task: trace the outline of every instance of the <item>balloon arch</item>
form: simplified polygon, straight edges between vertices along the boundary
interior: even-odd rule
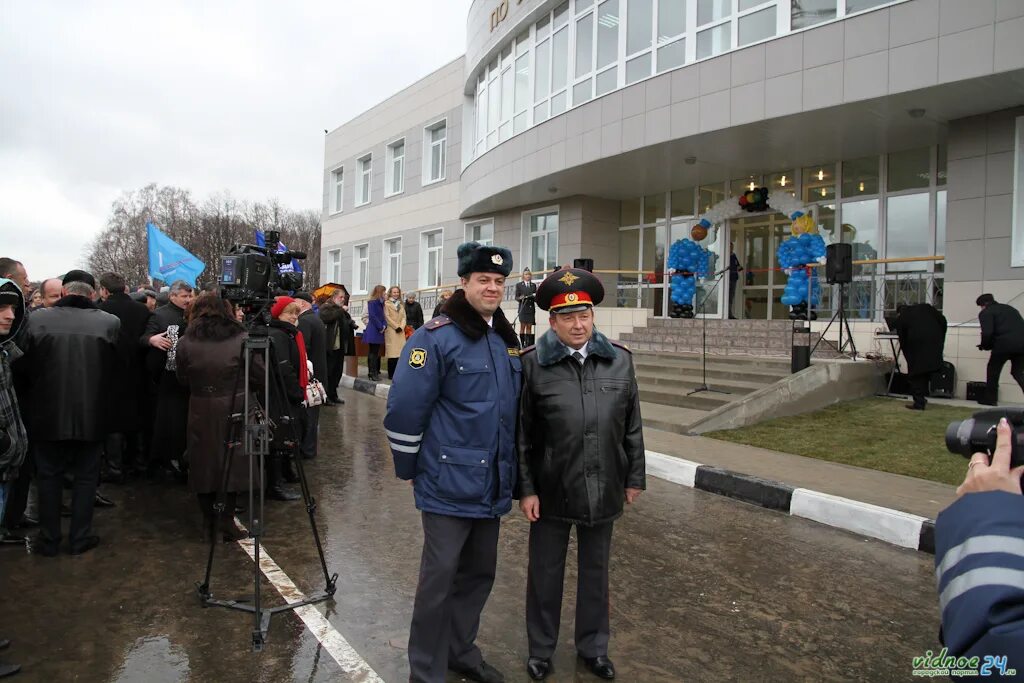
[[[749,191],[738,197],[730,197],[712,206],[691,229],[691,239],[679,239],[669,249],[668,269],[671,276],[670,313],[672,317],[694,318],[694,300],[698,279],[706,280],[715,275],[710,252],[699,244],[710,234],[714,240],[716,227],[724,221],[751,213],[773,211],[783,213],[792,220],[791,236],[780,243],[776,253],[778,265],[786,272],[788,278],[781,302],[791,308],[790,317],[806,319],[814,314],[808,310],[820,303],[820,288],[816,271],[808,268],[807,263],[825,263],[825,244],[812,217],[808,214],[803,204],[784,190],[769,193],[767,188],[761,187]]]

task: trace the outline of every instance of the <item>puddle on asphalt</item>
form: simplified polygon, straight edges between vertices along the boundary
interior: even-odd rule
[[[138,638],[126,652],[123,664],[114,679],[114,683],[135,683],[139,681],[150,683],[178,683],[188,680],[190,671],[188,656],[179,647],[172,645],[168,638],[164,636]]]

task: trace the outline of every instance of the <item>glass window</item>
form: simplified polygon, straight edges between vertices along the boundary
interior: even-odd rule
[[[912,194],[887,198],[886,237],[886,258],[899,258],[930,255],[929,212],[929,193]],[[887,272],[927,270],[927,262],[911,262],[909,263],[891,263],[886,265]]]
[[[835,19],[837,15],[837,0],[791,0],[791,30],[796,30],[812,26],[825,21]]]
[[[496,77],[489,81],[488,89],[489,93],[488,112],[487,121],[488,119],[488,131],[491,132],[495,131],[499,123],[501,101],[499,92],[500,80]]]
[[[358,190],[359,204],[365,204],[370,202],[371,198],[372,155],[367,155],[358,161],[359,169],[359,185]]]
[[[551,53],[551,41],[549,40],[537,46],[536,51],[536,63],[534,85],[534,96],[536,102],[546,98],[549,94],[550,77],[549,73]]]
[[[598,13],[597,60],[597,68],[600,69],[613,63],[618,59],[619,9],[619,0],[609,0],[603,4],[599,6]]]
[[[538,273],[551,270],[557,266],[558,238],[558,212],[542,214],[534,214],[529,217],[530,261],[531,272]]]
[[[877,194],[879,190],[879,159],[876,155],[842,162],[842,194],[844,198],[867,194]]]
[[[593,79],[588,79],[575,85],[573,89],[573,105],[578,105],[590,100],[593,96]]]
[[[685,31],[686,25],[686,0],[678,0],[667,2],[663,0],[659,3],[658,12],[658,22],[657,31],[659,44],[668,42]]]
[[[341,279],[341,254],[340,250],[336,249],[329,252],[329,256],[331,272],[331,282],[338,283]]]
[[[567,25],[569,18],[568,10],[569,6],[568,0],[563,3],[554,10],[553,30],[556,31],[561,27]]]
[[[649,195],[644,198],[644,213],[643,222],[647,224],[665,220],[666,216],[666,193],[657,193],[659,194]]]
[[[759,5],[764,5],[766,2],[766,0],[738,0],[738,8],[740,12],[745,11],[753,8]]]
[[[825,200],[835,198],[835,188],[834,165],[829,164],[803,168],[803,201],[810,202]]]
[[[546,101],[538,105],[534,109],[534,123],[536,124],[542,122],[548,118],[548,102]]]
[[[383,275],[382,282],[385,286],[400,285],[401,279],[401,238],[397,238],[384,241]]]
[[[937,192],[936,219],[936,230],[935,255],[945,255],[946,251],[946,230],[947,208],[947,194],[945,190]]]
[[[730,181],[730,190],[732,194],[737,195],[737,194],[755,189],[761,185],[760,177],[758,176],[751,175],[744,178],[737,179]]]
[[[441,123],[428,130],[427,141],[429,148],[426,157],[428,165],[426,169],[427,182],[432,182],[444,179],[446,171],[446,123]]]
[[[340,212],[343,208],[343,191],[344,169],[340,168],[332,172],[333,186],[332,201],[331,212]]]
[[[685,63],[685,38],[672,43],[658,49],[657,54],[657,72],[660,73],[681,66]]]
[[[513,113],[514,80],[514,73],[512,68],[508,68],[502,72],[501,81],[501,108],[500,113],[501,121],[508,121],[511,117]]]
[[[530,55],[527,53],[517,58],[515,65],[515,82],[514,109],[517,113],[527,110],[530,104],[529,95],[529,75]]]
[[[671,214],[673,218],[677,217],[690,216],[695,215],[694,197],[695,193],[693,187],[672,191],[671,196]]]
[[[567,93],[564,91],[551,98],[551,115],[555,116],[565,111],[567,107]]]
[[[881,5],[891,2],[893,0],[846,0],[846,10],[847,14],[863,11]]]
[[[742,17],[738,19],[738,47],[775,36],[776,31],[776,9],[774,6]]]
[[[536,23],[536,39],[538,42],[549,36],[551,29],[550,16],[546,15]]]
[[[474,241],[484,245],[493,245],[493,221],[486,221],[484,222],[467,224],[466,229],[466,242]]]
[[[568,76],[569,58],[568,52],[569,30],[566,28],[556,33],[552,39],[553,43],[552,70],[552,92],[557,92],[566,86]]]
[[[594,40],[593,34],[594,30],[594,13],[589,13],[577,20],[575,59],[575,77],[579,78],[591,72],[593,60]]]
[[[852,254],[853,260],[867,260],[879,258],[878,247],[879,243],[878,234],[878,212],[879,204],[877,199],[862,201],[846,202],[841,205],[841,216],[842,224],[841,231],[842,241],[853,244]],[[875,265],[860,265],[854,267],[854,275],[870,274],[874,272]]]
[[[702,31],[697,35],[697,42],[696,53],[697,59],[703,59],[727,51],[731,48],[731,40],[730,23],[725,23],[710,29]]]
[[[725,18],[731,14],[731,0],[697,0],[697,25],[700,26]]]
[[[627,62],[626,67],[626,85],[630,84],[647,77],[651,75],[651,53],[646,53]]]
[[[726,198],[725,187],[724,183],[717,183],[710,185],[700,186],[698,192],[698,214],[706,213],[713,205]]]
[[[442,276],[443,234],[441,230],[423,234],[421,240],[421,287],[437,287],[441,285]]]
[[[840,237],[836,232],[835,218],[836,214],[836,208],[834,204],[822,204],[814,207],[814,213],[819,232],[826,244],[829,244],[840,241]]]
[[[596,78],[596,95],[599,96],[612,91],[617,87],[617,67],[613,67],[601,73]]]
[[[638,197],[633,199],[627,199],[622,201],[620,207],[620,226],[631,226],[640,224],[641,220],[641,202]]]
[[[529,31],[527,30],[518,36],[516,40],[515,53],[517,57],[528,53],[529,47]]]
[[[477,139],[481,140],[485,139],[487,131],[487,118],[486,114],[488,107],[488,93],[486,89],[482,89],[477,99],[476,108],[477,132]]]
[[[353,279],[357,293],[366,293],[368,290],[368,245],[355,246],[353,256],[354,266]]]
[[[627,54],[631,55],[642,50],[649,48],[652,44],[653,22],[653,0],[629,0],[627,7]]]
[[[769,191],[783,190],[788,192],[791,196],[795,196],[795,173],[792,171],[781,171],[767,175],[765,186],[769,188]]]
[[[595,0],[576,0],[575,5],[575,11],[578,13],[592,6],[594,1]]]
[[[893,153],[888,156],[888,176],[887,187],[891,192],[909,189],[928,187],[930,178],[930,147]]]
[[[388,176],[386,182],[388,189],[388,194],[395,194],[403,192],[404,188],[404,139],[389,146],[388,151],[389,159],[389,163],[386,170]]]

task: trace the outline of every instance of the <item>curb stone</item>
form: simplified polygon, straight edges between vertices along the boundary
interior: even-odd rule
[[[934,521],[917,515],[811,490],[686,460],[675,456],[647,450],[645,454],[648,474],[667,481],[817,522],[914,550],[934,554]],[[380,398],[387,398],[390,386],[343,374],[342,386]]]

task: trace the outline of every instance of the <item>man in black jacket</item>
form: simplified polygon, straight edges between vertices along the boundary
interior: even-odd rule
[[[29,317],[24,343],[25,357],[18,362],[30,367],[33,373],[27,424],[29,436],[34,445],[37,468],[40,531],[34,551],[51,557],[58,553],[61,539],[61,502],[65,470],[73,474],[70,535],[70,552],[77,555],[98,546],[99,538],[92,532],[92,520],[102,445],[108,430],[107,421],[111,381],[117,370],[117,347],[120,323],[116,317],[98,309],[95,304],[95,279],[88,273],[73,269],[63,279],[64,296],[54,307],[38,311]]]
[[[550,329],[521,354],[523,376],[518,433],[520,508],[531,523],[526,613],[529,646],[528,675],[538,681],[550,674],[559,628],[567,544],[571,526],[576,525],[579,562],[574,645],[589,670],[600,678],[613,679],[616,671],[608,656],[609,628],[608,574],[613,523],[623,512],[623,502],[632,504],[645,487],[645,463],[639,395],[630,351],[593,329],[593,308],[605,295],[600,280],[584,269],[566,268],[553,273],[537,288],[536,305],[549,312]]]
[[[122,482],[129,473],[138,466],[144,468],[146,462],[140,457],[139,434],[143,403],[146,399],[142,377],[143,352],[139,347],[138,341],[145,330],[151,311],[143,304],[135,301],[128,295],[124,278],[116,273],[108,272],[100,276],[100,295],[103,300],[100,309],[117,317],[121,323],[118,345],[119,369],[114,379],[113,395],[107,405],[112,412],[111,433],[106,439],[102,478]]]
[[[985,405],[997,405],[999,379],[1003,368],[1008,360],[1011,364],[1011,375],[1024,392],[1024,320],[1016,309],[1006,304],[997,303],[992,294],[985,293],[979,296],[975,303],[982,309],[978,316],[981,327],[981,342],[977,348],[991,351],[987,369],[987,380],[986,395],[978,402]]]
[[[338,394],[338,388],[343,372],[344,358],[348,350],[348,340],[353,334],[353,321],[347,310],[347,292],[343,287],[333,291],[328,299],[321,303],[318,316],[325,325],[325,345],[327,361],[327,375],[321,379],[325,381],[325,387],[328,397],[327,405],[339,405],[345,403]]]
[[[151,475],[162,469],[169,470],[180,477],[184,476],[183,460],[186,443],[188,404],[188,391],[176,378],[174,356],[177,340],[184,335],[186,327],[186,312],[194,297],[193,287],[180,279],[170,286],[169,302],[159,307],[150,315],[140,341],[147,352],[145,363],[150,379],[156,386],[156,413],[152,431],[152,440],[148,465]]]
[[[412,327],[414,331],[420,328],[424,323],[424,313],[422,307],[416,299],[417,296],[415,291],[408,291],[406,295],[405,307],[406,313],[407,324]]]
[[[915,410],[924,410],[927,404],[927,395],[929,391],[929,381],[932,374],[941,370],[943,361],[943,352],[947,327],[947,319],[933,306],[927,303],[898,306],[898,315],[894,327],[899,336],[900,347],[907,361],[908,371],[908,381],[914,402],[905,407]]]
[[[298,318],[297,326],[303,337],[308,360],[312,363],[314,377],[324,382],[327,380],[326,326],[312,309],[312,296],[306,292],[297,292],[293,297],[302,310]],[[308,406],[306,410],[306,427],[300,450],[301,456],[306,459],[313,459],[317,454],[319,414],[320,406]]]

